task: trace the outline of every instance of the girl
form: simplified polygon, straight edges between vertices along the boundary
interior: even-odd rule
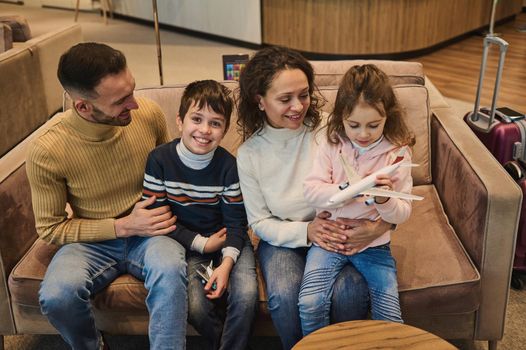
[[[414,138],[403,121],[403,114],[386,75],[374,65],[364,65],[351,67],[343,78],[338,91],[333,112],[327,121],[327,138],[321,141],[310,173],[304,181],[304,194],[307,201],[319,211],[331,196],[340,191],[339,185],[347,180],[344,168],[340,161],[341,154],[361,177],[391,164],[400,150],[414,144]],[[352,264],[364,277],[368,284],[372,311],[372,318],[397,322],[402,322],[399,301],[395,262],[390,251],[390,229],[365,247],[358,247],[353,253],[341,252],[334,246],[329,245],[327,249],[314,245],[309,250],[299,297],[299,307],[303,336],[329,324],[329,311],[335,277],[345,265]],[[364,197],[352,201],[341,208],[330,210],[332,218],[345,217],[375,219],[379,217],[393,224],[401,223],[408,219],[411,211],[410,201],[394,198],[374,197],[374,205],[367,206]],[[379,175],[375,184],[400,192],[410,192],[413,186],[410,168],[400,167],[393,176]],[[410,162],[410,150],[406,149],[402,162]]]

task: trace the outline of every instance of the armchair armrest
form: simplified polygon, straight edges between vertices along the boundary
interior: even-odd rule
[[[433,182],[439,195],[445,212],[453,228],[480,272],[481,278],[481,303],[477,316],[477,325],[475,339],[502,339],[514,252],[517,226],[521,208],[522,194],[518,186],[471,131],[459,116],[454,115],[451,108],[444,107],[433,108],[433,115],[431,123],[432,161],[432,170]]]

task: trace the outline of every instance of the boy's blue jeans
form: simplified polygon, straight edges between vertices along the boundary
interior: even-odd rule
[[[290,248],[273,246],[264,241],[260,241],[257,254],[266,285],[268,300],[268,307],[275,327],[281,340],[284,349],[291,349],[302,337],[302,333],[298,308],[298,299],[301,281],[303,276],[308,248]],[[366,318],[368,309],[368,290],[364,280],[352,265],[346,265],[335,278],[334,289],[332,300],[331,319],[333,323]]]
[[[215,300],[207,299],[204,292],[204,285],[201,281],[202,279],[195,271],[201,264],[208,266],[211,260],[215,261],[214,266],[218,266],[221,258],[221,251],[210,254],[201,254],[194,252],[187,252],[188,276],[189,322],[207,341],[209,349],[242,350],[246,349],[250,335],[252,323],[255,315],[257,296],[257,285],[255,261],[252,244],[247,240],[230,274],[228,288],[222,298]]]
[[[128,273],[143,281],[148,292],[146,303],[150,315],[149,330],[150,349],[185,349],[187,307],[187,287],[185,250],[177,241],[165,236],[149,237],[133,237],[90,243],[73,243],[62,246],[52,260],[40,288],[39,297],[42,312],[73,350],[99,350],[100,334],[96,328],[90,302],[92,296],[103,289],[119,275]]]
[[[370,294],[372,319],[379,320],[386,320],[396,322],[402,322],[399,300],[396,270],[396,263],[391,254],[389,244],[369,248],[357,254],[348,256],[328,251],[317,246],[312,246],[308,252],[306,265],[299,298],[299,309],[303,334],[304,336],[329,324],[329,315],[335,280],[344,266],[352,264],[364,277],[368,285]]]

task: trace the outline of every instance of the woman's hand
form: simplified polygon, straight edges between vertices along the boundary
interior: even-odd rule
[[[229,280],[229,276],[234,263],[231,257],[225,257],[220,265],[215,269],[206,285],[204,287],[205,293],[207,298],[212,299],[217,299],[221,297],[227,289]],[[217,288],[211,289],[215,282]]]
[[[391,228],[391,224],[381,220],[373,221],[366,219],[351,219],[338,217],[335,222],[346,228],[344,231],[346,236],[346,240],[342,249],[337,252],[347,255],[351,255],[355,254],[364,248]]]
[[[385,189],[392,190],[393,188],[393,184],[392,179],[390,175],[382,174],[378,174],[376,177],[375,183],[377,187],[380,187]],[[379,204],[383,204],[389,200],[389,197],[377,196],[375,196],[375,202]]]
[[[336,221],[327,220],[332,215],[328,212],[324,211],[317,215],[317,216],[313,221],[308,224],[307,231],[307,237],[309,241],[318,245],[322,248],[330,251],[337,252],[345,249],[344,243],[349,239],[345,233],[346,229],[345,225],[338,224]]]

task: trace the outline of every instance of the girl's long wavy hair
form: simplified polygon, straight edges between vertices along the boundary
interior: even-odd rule
[[[387,140],[397,146],[412,146],[416,143],[414,136],[407,126],[404,120],[404,113],[395,95],[387,75],[377,67],[371,64],[351,67],[345,74],[340,83],[336,98],[333,112],[330,115],[327,122],[327,136],[330,143],[337,144],[340,142],[340,138],[348,140],[344,128],[344,121],[353,111],[357,104],[362,101],[366,103],[377,110],[382,116],[386,117],[386,121],[383,133]]]
[[[240,75],[237,101],[238,115],[237,126],[238,124],[238,130],[245,140],[262,128],[266,119],[266,113],[258,108],[258,104],[257,95],[265,96],[277,74],[286,69],[300,69],[306,76],[309,84],[310,106],[307,112],[303,123],[313,131],[319,125],[321,118],[319,110],[324,103],[313,93],[318,90],[314,82],[314,72],[312,66],[302,55],[295,51],[284,47],[272,46],[261,49],[253,56],[242,70]]]

